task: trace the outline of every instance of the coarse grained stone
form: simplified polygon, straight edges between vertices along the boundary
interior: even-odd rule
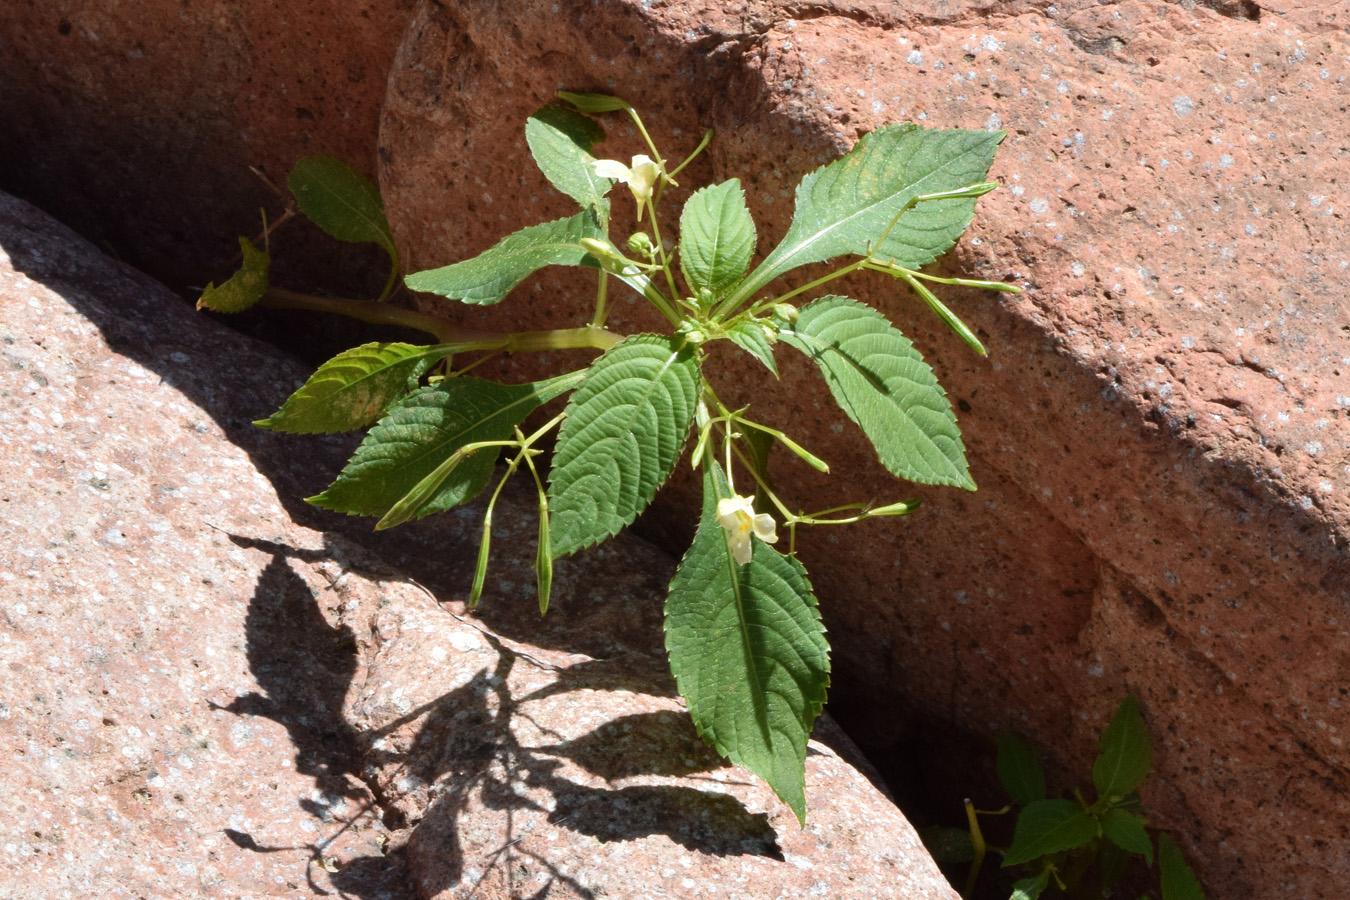
[[[816,807],[807,830],[749,773],[726,766],[699,741],[673,689],[660,644],[661,602],[675,561],[643,540],[628,535],[583,559],[559,565],[551,614],[540,621],[532,592],[534,493],[518,485],[497,504],[493,577],[481,616],[468,616],[463,603],[483,509],[465,509],[404,531],[395,545],[343,527],[355,522],[296,504],[341,463],[351,441],[276,435],[248,424],[279,404],[306,372],[274,350],[194,313],[162,286],[116,262],[22,201],[0,194],[0,663],[0,744],[8,809],[0,830],[0,881],[6,898],[287,898],[332,895],[375,900],[443,896],[514,896],[524,879],[535,896],[690,896],[724,883],[729,897],[829,894],[860,899],[898,885],[909,897],[955,898],[895,805],[837,751],[813,741],[807,789]],[[825,731],[846,757],[857,752],[826,720]],[[374,548],[417,574],[390,568]],[[443,605],[421,583],[437,584]]]
[[[250,449],[229,439],[304,375],[300,366],[193,313],[163,287],[113,261],[26,203],[0,194],[0,641],[0,710],[7,814],[0,826],[0,894],[20,900],[58,898],[298,897],[345,885],[361,896],[410,896],[379,851],[387,837],[374,797],[362,782],[341,702],[363,666],[340,610],[417,588],[348,570],[350,545],[295,524],[249,450],[273,452],[280,464],[266,471],[295,492],[305,466],[340,461],[338,445],[286,455],[275,437],[265,435]]]
[[[1346,235],[1336,187],[1350,174],[1350,156],[1341,137],[1350,55],[1342,5],[1111,3],[771,3],[520,2],[422,4],[395,61],[381,127],[381,182],[393,227],[412,269],[443,265],[487,248],[505,232],[572,209],[533,169],[522,136],[524,118],[561,88],[619,93],[641,108],[659,144],[675,160],[710,126],[718,133],[707,157],[681,175],[682,188],[740,176],[767,252],[790,220],[795,180],[885,121],[1009,131],[992,172],[1005,188],[981,200],[973,227],[940,272],[1017,281],[1021,296],[940,290],[990,347],[989,360],[976,358],[907,295],[873,276],[840,287],[886,310],[927,355],[958,407],[980,492],[927,491],[920,515],[799,543],[820,594],[837,661],[831,708],[873,749],[905,743],[905,721],[953,720],[984,734],[1007,727],[1027,733],[1056,760],[1060,784],[1085,783],[1101,728],[1126,690],[1139,694],[1159,750],[1143,797],[1155,825],[1176,831],[1214,895],[1339,896],[1347,869],[1344,681],[1350,658],[1341,608],[1350,597],[1350,394]],[[832,482],[789,462],[775,468],[776,484],[805,509],[829,506],[888,481],[853,429],[835,430],[827,393],[804,363],[782,350],[783,384],[764,387],[725,364],[714,375],[728,404],[754,401],[755,417],[786,429],[833,466]],[[428,297],[422,303],[478,327],[560,327],[584,322],[594,289],[583,272],[543,273],[500,307],[467,309]],[[644,149],[631,127],[616,114],[598,154],[625,160]],[[692,517],[694,484],[680,480],[657,501],[662,518]],[[637,305],[613,300],[616,328],[655,328]],[[533,374],[570,361],[514,358],[503,369]],[[633,205],[614,193],[619,240]]]

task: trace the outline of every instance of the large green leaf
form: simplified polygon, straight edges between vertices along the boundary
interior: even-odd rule
[[[755,226],[747,207],[739,179],[732,179],[720,184],[703,188],[692,195],[683,208],[680,223],[680,266],[690,287],[696,294],[702,290],[710,291],[713,300],[719,300],[738,285],[747,271],[756,242]]]
[[[810,731],[824,704],[829,680],[829,649],[815,599],[803,567],[795,558],[783,556],[753,537],[751,562],[737,566],[717,516],[717,500],[732,496],[719,465],[710,459],[704,468],[704,499],[700,523],[694,541],[675,574],[665,608],[666,645],[674,677],[701,735],[721,754],[763,778],[804,824],[805,814],[804,762]]]
[[[1186,861],[1180,848],[1168,833],[1160,833],[1158,850],[1162,900],[1205,900],[1205,896],[1197,877]]]
[[[779,375],[773,353],[773,341],[769,335],[773,327],[759,320],[742,320],[727,330],[727,337],[740,348],[761,362],[775,377]]]
[[[595,207],[600,224],[607,222],[609,209],[606,194],[613,185],[613,180],[596,175],[592,166],[596,158],[590,152],[594,144],[605,140],[605,132],[596,121],[569,108],[546,106],[537,111],[527,120],[525,132],[528,145],[539,168],[553,186],[579,203],[583,209]]]
[[[1097,836],[1097,821],[1076,802],[1058,799],[1045,799],[1029,804],[1019,815],[1015,828],[1013,842],[1004,855],[1003,866],[1010,866],[1030,861],[1046,855],[1084,846]]]
[[[326,362],[271,416],[254,424],[267,429],[290,433],[333,433],[361,428],[378,419],[389,404],[407,392],[413,384],[433,363],[455,351],[455,345],[420,346],[403,343],[368,343],[344,352]]]
[[[334,157],[317,155],[300,159],[288,175],[287,183],[301,211],[330,236],[346,242],[377,244],[386,250],[392,258],[397,258],[394,239],[386,218],[378,188],[361,174]]]
[[[1045,777],[1039,756],[1025,739],[1013,733],[1005,732],[998,735],[996,768],[999,779],[1011,798],[1020,806],[1024,807],[1033,802],[1044,799],[1046,795]]]
[[[873,443],[883,464],[892,473],[913,482],[952,485],[972,490],[976,487],[969,474],[963,445],[952,408],[934,375],[908,340],[877,311],[845,297],[828,296],[802,307],[794,326],[780,330],[780,339],[815,360],[837,403]]]
[[[627,338],[597,359],[569,403],[557,443],[550,474],[549,499],[553,522],[553,553],[560,557],[610,537],[632,522],[672,472],[688,435],[701,382],[695,351],[677,336],[640,335]]]
[[[1015,882],[1012,886],[1012,891],[1008,900],[1037,900],[1049,885],[1050,871],[1046,869],[1036,876],[1032,878],[1023,879]]]
[[[328,489],[308,501],[327,509],[359,515],[383,516],[468,443],[510,439],[516,427],[533,409],[579,382],[582,373],[572,373],[548,381],[521,385],[507,385],[465,376],[446,379],[437,385],[421,388],[393,406],[379,424],[371,430],[335,482]],[[472,454],[450,472],[412,513],[413,518],[451,508],[474,497],[488,482],[498,451],[491,448]]]
[[[805,177],[797,188],[794,219],[785,237],[736,292],[734,305],[793,268],[843,255],[872,255],[914,269],[933,261],[953,245],[973,218],[975,199],[968,198],[925,201],[904,212],[888,233],[887,228],[915,197],[954,190],[983,182],[1004,131],[926,130],[908,123],[885,127],[863,137],[845,156]]]
[[[1093,767],[1093,781],[1100,797],[1119,797],[1136,789],[1148,774],[1152,761],[1152,750],[1150,738],[1136,698],[1131,694],[1121,702],[1100,739],[1101,752]]]
[[[247,238],[240,237],[239,242],[243,258],[242,267],[218,287],[211,283],[204,289],[196,305],[197,309],[204,308],[223,313],[239,313],[251,307],[260,301],[269,289],[270,258],[267,252],[256,249]]]
[[[577,266],[592,260],[579,242],[584,238],[605,238],[594,210],[586,210],[571,217],[524,228],[510,235],[474,258],[439,268],[407,275],[404,282],[411,290],[434,293],[476,305],[496,304],[530,274],[549,265]]]
[[[1103,835],[1119,848],[1143,856],[1148,865],[1152,867],[1153,850],[1152,843],[1145,828],[1145,821],[1141,816],[1120,808],[1108,808],[1101,817],[1101,824]]]

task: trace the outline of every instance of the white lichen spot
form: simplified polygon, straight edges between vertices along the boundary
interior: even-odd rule
[[[1043,214],[1047,212],[1049,207],[1048,201],[1043,198],[1034,198],[1029,205],[1031,211],[1036,214]]]
[[[921,66],[923,63],[923,54],[917,49],[912,49],[907,56],[906,62],[915,66]]]
[[[1174,98],[1173,103],[1174,110],[1178,116],[1184,117],[1192,114],[1195,108],[1194,102],[1188,96],[1182,95]]]

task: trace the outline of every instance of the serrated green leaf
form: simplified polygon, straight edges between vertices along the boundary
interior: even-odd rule
[[[388,405],[410,390],[417,380],[432,364],[455,351],[456,345],[421,346],[402,343],[368,343],[344,352],[326,362],[315,371],[302,387],[292,394],[278,411],[268,418],[253,423],[262,428],[289,433],[332,433],[362,428],[379,418]]]
[[[269,289],[270,258],[267,252],[256,249],[248,239],[240,237],[239,242],[243,257],[241,268],[217,288],[212,282],[203,291],[196,305],[197,309],[207,309],[223,313],[239,313],[253,306],[263,298]]]
[[[595,207],[600,227],[604,227],[608,220],[609,202],[605,195],[613,185],[613,180],[598,176],[593,169],[595,158],[590,152],[594,144],[605,140],[605,131],[594,120],[573,110],[555,106],[546,106],[535,112],[526,122],[526,138],[532,154],[540,170],[555,188],[576,200],[583,209]]]
[[[553,553],[560,557],[610,537],[632,522],[672,473],[690,429],[701,381],[695,351],[677,336],[637,335],[626,339],[597,358],[569,402],[553,458],[548,496],[552,513]]]
[[[384,516],[466,444],[509,439],[517,426],[532,410],[580,381],[580,372],[533,384],[509,385],[463,376],[447,379],[436,385],[422,388],[395,404],[367,436],[335,482],[324,492],[308,500],[319,507],[355,515]],[[488,483],[498,452],[495,448],[477,451],[463,460],[414,511],[413,518],[454,507],[474,497]]]
[[[378,244],[393,258],[397,258],[394,239],[386,218],[381,197],[375,185],[351,167],[331,156],[317,155],[300,159],[288,175],[287,183],[301,211],[330,236],[346,242]]]
[[[827,296],[802,307],[794,325],[780,331],[780,339],[810,357],[820,369],[837,403],[873,443],[884,466],[893,474],[914,482],[949,485],[974,490],[954,412],[935,376],[912,345],[884,316],[867,306],[842,296]]]
[[[1000,781],[1014,802],[1024,807],[1035,801],[1045,799],[1046,791],[1045,778],[1039,755],[1023,737],[1005,731],[997,736],[997,771]]]
[[[925,848],[938,864],[971,862],[975,856],[975,850],[969,830],[944,826],[929,826],[918,829],[918,834]]]
[[[583,112],[591,114],[631,109],[630,104],[620,98],[609,95],[590,92],[570,92],[560,91],[555,96],[573,105]]]
[[[1194,872],[1186,862],[1184,855],[1174,839],[1168,833],[1160,833],[1158,851],[1162,900],[1205,900],[1205,895]]]
[[[433,293],[477,305],[496,304],[529,275],[549,265],[576,266],[593,260],[579,242],[584,238],[601,239],[605,237],[594,210],[586,210],[571,217],[524,228],[508,236],[486,251],[471,259],[439,268],[411,274],[405,278],[405,284],[412,290]]]
[[[1104,897],[1112,896],[1111,890],[1121,879],[1133,858],[1131,853],[1122,849],[1112,842],[1109,841],[1101,845],[1098,857],[1098,865],[1100,892],[1099,896]]]
[[[737,566],[717,516],[717,499],[732,496],[718,463],[709,459],[704,468],[704,501],[698,531],[671,584],[665,610],[666,645],[674,677],[701,736],[721,754],[764,779],[805,823],[804,762],[810,731],[825,702],[829,678],[829,650],[815,599],[804,569],[795,558],[782,556],[754,538],[750,563]]]
[[[703,188],[693,194],[686,203],[681,214],[679,255],[682,272],[691,289],[696,293],[704,288],[710,292],[714,301],[719,300],[738,285],[747,271],[756,243],[755,226],[745,202],[744,193],[737,178],[719,184]]]
[[[1019,815],[1015,828],[1013,842],[1004,855],[1003,863],[1005,867],[1024,863],[1046,855],[1084,846],[1097,836],[1097,821],[1076,802],[1057,799],[1047,799],[1030,803]]]
[[[1049,885],[1050,872],[1047,868],[1035,877],[1016,881],[1013,885],[1009,900],[1037,900]]]
[[[1110,808],[1101,816],[1101,824],[1103,835],[1119,848],[1143,856],[1148,865],[1152,867],[1153,851],[1152,843],[1145,828],[1145,818],[1120,808]]]
[[[805,177],[797,189],[793,222],[783,240],[735,292],[732,307],[786,272],[804,265],[844,255],[865,255],[871,250],[875,258],[915,270],[937,258],[954,244],[973,218],[975,199],[970,197],[922,202],[902,214],[888,233],[887,228],[913,198],[983,182],[1003,131],[926,130],[908,123],[883,128],[864,136],[847,155]]]
[[[1147,776],[1152,763],[1152,748],[1148,731],[1135,696],[1129,695],[1121,702],[1100,739],[1101,752],[1093,767],[1093,782],[1100,797],[1122,796],[1137,788]]]
[[[767,325],[763,322],[745,320],[726,330],[727,337],[740,348],[762,363],[777,378],[779,374],[773,354],[773,343],[766,332]]]

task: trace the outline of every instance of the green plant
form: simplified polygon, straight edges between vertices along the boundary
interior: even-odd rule
[[[997,776],[1015,805],[1019,808],[1011,844],[1000,852],[1004,868],[1020,867],[1026,876],[1012,883],[1010,900],[1035,900],[1052,887],[1076,897],[1109,898],[1134,856],[1153,866],[1154,842],[1140,809],[1139,789],[1152,765],[1152,745],[1137,701],[1131,694],[1121,702],[1099,740],[1100,753],[1091,771],[1096,800],[1089,804],[1080,788],[1073,791],[1073,799],[1047,798],[1045,774],[1038,754],[1026,740],[1012,732],[997,736]],[[966,806],[968,829],[923,829],[924,840],[939,861],[970,863],[965,895],[973,893],[987,849],[978,816],[1004,814],[1012,807],[990,812],[977,811],[968,799]],[[1166,832],[1156,832],[1162,900],[1203,900],[1204,893],[1174,840]]]
[[[473,259],[406,276],[406,287],[477,305],[497,304],[528,276],[546,266],[587,266],[598,274],[595,310],[584,326],[496,335],[469,332],[442,318],[375,302],[309,297],[269,286],[267,254],[243,239],[244,267],[221,287],[208,286],[198,305],[231,312],[259,303],[341,313],[367,321],[409,325],[435,336],[435,344],[368,343],[330,359],[260,427],[298,434],[372,428],[336,482],[309,502],[330,510],[377,517],[381,529],[465,503],[488,487],[503,452],[506,470],[488,501],[470,606],[483,596],[494,505],[507,477],[528,470],[539,495],[538,594],[541,613],[548,607],[554,560],[603,541],[632,523],[674,471],[693,431],[692,467],[702,468],[703,502],[697,533],[671,584],[665,611],[666,644],[673,673],[700,734],[723,755],[761,776],[804,822],[804,761],[810,730],[825,701],[830,669],[828,645],[807,573],[796,555],[797,529],[908,514],[918,501],[848,503],[818,512],[795,510],[773,490],[766,461],[775,444],[822,472],[829,466],[784,433],[724,404],[703,369],[710,343],[729,340],[777,377],[776,345],[784,344],[814,364],[846,416],[858,425],[890,473],[913,482],[974,489],[954,412],[936,378],[907,338],[879,311],[846,296],[828,294],[798,305],[799,299],[852,272],[877,272],[903,282],[977,352],[985,353],[978,339],[927,287],[933,283],[1016,292],[1010,284],[933,276],[919,270],[953,246],[972,219],[976,199],[998,185],[984,180],[1003,133],[888,126],[864,136],[850,153],[803,178],[787,235],[754,267],[757,233],[738,179],[707,186],[689,196],[676,225],[662,217],[663,192],[710,141],[711,131],[681,164],[670,169],[634,109],[620,98],[562,92],[566,106],[545,106],[529,118],[525,130],[531,154],[548,180],[581,208],[570,217],[520,229]],[[302,159],[288,180],[299,209],[335,238],[382,245],[393,263],[387,299],[400,263],[375,187],[334,159]],[[602,352],[588,368],[527,384],[503,384],[465,374],[488,355],[562,348],[590,348]],[[616,282],[648,300],[670,325],[667,333],[624,336],[606,328],[610,287]],[[627,165],[591,155],[605,133],[596,117],[614,114],[630,117],[646,148]],[[638,232],[611,242],[609,191],[623,181],[637,202]],[[850,260],[798,287],[764,290],[795,269],[843,257]],[[564,411],[533,428],[524,426],[532,411],[569,394]],[[548,473],[537,460],[545,438],[557,431]],[[786,553],[773,549],[780,529],[787,531]]]

